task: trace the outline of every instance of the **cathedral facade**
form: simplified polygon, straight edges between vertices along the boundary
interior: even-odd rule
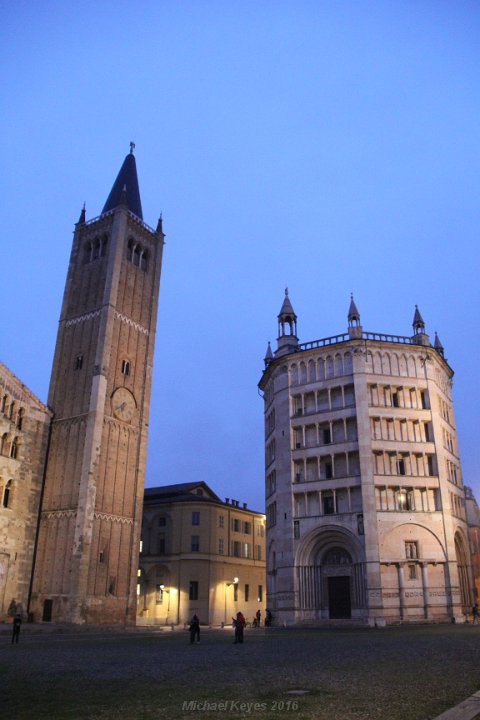
[[[348,331],[341,335],[300,344],[297,337],[297,318],[287,292],[278,319],[278,339],[275,353],[268,345],[260,388],[264,395],[267,539],[267,602],[280,622],[297,623],[349,618],[379,626],[394,622],[463,620],[474,599],[463,488],[451,391],[453,371],[447,363],[438,336],[431,345],[420,311],[416,307],[411,337],[364,332],[353,296],[348,313]]]
[[[53,416],[46,472],[30,609],[36,619],[59,622],[125,624],[134,623],[136,612],[136,582],[140,538],[151,380],[159,288],[164,240],[161,221],[154,231],[143,220],[133,145],[125,159],[100,216],[88,221],[83,210],[75,229],[59,325],[48,400]]]

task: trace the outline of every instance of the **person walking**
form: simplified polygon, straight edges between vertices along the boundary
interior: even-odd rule
[[[260,627],[261,623],[261,613],[260,609],[258,609],[255,616],[255,627]]]
[[[476,602],[472,609],[472,624],[479,624],[479,612],[478,605]]]
[[[197,643],[200,643],[200,624],[199,619],[195,613],[190,622],[190,642],[192,645],[195,641],[195,637]]]
[[[18,613],[17,613],[14,618],[13,623],[12,634],[12,638],[11,643],[14,644],[14,643],[18,644],[19,640],[20,630],[22,622],[22,618],[20,614]]]
[[[243,643],[244,634],[244,630],[246,623],[245,618],[241,612],[237,612],[236,618],[232,618],[235,628],[235,637],[234,644]]]

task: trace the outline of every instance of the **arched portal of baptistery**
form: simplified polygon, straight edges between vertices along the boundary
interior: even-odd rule
[[[355,618],[364,618],[366,611],[366,577],[364,551],[361,541],[348,529],[335,526],[324,526],[313,531],[305,537],[297,553],[297,621],[331,620]]]

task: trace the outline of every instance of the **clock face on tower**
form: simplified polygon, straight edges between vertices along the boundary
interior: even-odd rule
[[[123,387],[116,389],[112,397],[112,406],[114,415],[119,419],[125,422],[129,422],[132,420],[136,405],[135,399],[131,392]]]

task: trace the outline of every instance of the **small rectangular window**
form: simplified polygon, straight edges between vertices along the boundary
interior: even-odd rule
[[[220,528],[224,528],[224,517],[225,516],[221,515],[219,517],[219,526]]]
[[[257,600],[258,602],[262,602],[263,600],[263,587],[262,585],[258,585],[258,591]]]
[[[408,569],[409,576],[408,574],[409,581],[410,580],[415,580],[417,576],[417,569],[415,564],[409,564]]]
[[[200,512],[198,511],[192,511],[192,525],[199,525],[200,523]]]
[[[238,600],[238,582],[235,582],[233,586],[234,590],[234,602],[237,602]]]
[[[123,360],[122,363],[121,367],[121,371],[124,376],[129,376],[130,374],[130,362],[127,360]]]
[[[75,370],[79,370],[82,369],[83,365],[83,355],[77,355],[75,359],[74,368]]]
[[[189,584],[189,599],[192,600],[198,600],[198,581],[190,581]]]
[[[294,538],[297,539],[300,537],[300,524],[298,520],[295,520],[293,525],[294,533]]]
[[[158,584],[156,586],[156,604],[159,605],[163,604],[163,589],[162,585]]]
[[[244,522],[243,525],[243,533],[246,534],[251,534],[251,523],[249,522]]]
[[[166,552],[166,546],[165,535],[161,533],[158,537],[158,554],[163,556]]]
[[[249,598],[249,584],[245,584],[244,593],[244,598],[245,602],[248,602]]]
[[[191,538],[191,551],[194,552],[199,552],[199,546],[200,544],[198,535],[192,535]]]
[[[232,522],[232,527],[233,531],[238,532],[240,532],[241,528],[241,523],[239,519],[233,519]]]
[[[222,555],[224,554],[224,540],[223,538],[219,538],[219,554]]]

